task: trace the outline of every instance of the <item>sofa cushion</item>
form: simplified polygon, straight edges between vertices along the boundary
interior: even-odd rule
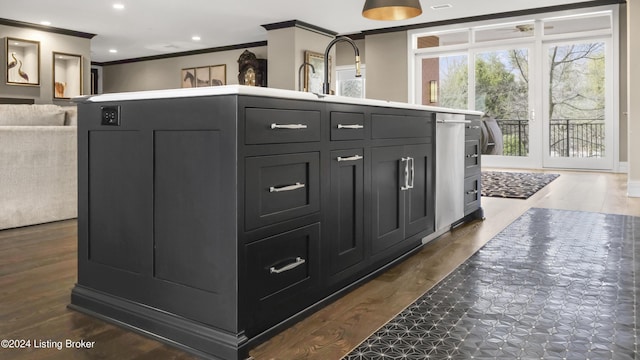
[[[65,114],[65,118],[64,125],[69,126],[77,126],[77,106],[63,106],[62,109],[64,110]]]
[[[63,126],[65,122],[65,112],[60,106],[49,104],[38,104],[36,105],[0,105],[0,125],[29,126],[37,125],[42,126]]]

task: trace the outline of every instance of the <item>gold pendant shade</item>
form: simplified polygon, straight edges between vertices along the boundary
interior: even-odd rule
[[[403,20],[418,16],[422,13],[421,6],[419,0],[366,0],[363,10],[362,15],[367,18],[374,20]]]

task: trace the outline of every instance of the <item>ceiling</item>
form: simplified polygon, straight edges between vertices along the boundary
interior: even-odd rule
[[[363,31],[476,16],[575,3],[599,2],[596,0],[504,0],[500,1],[458,0],[422,0],[423,14],[413,19],[394,22],[369,20],[361,16],[364,0],[238,0],[231,1],[191,0],[182,1],[160,0],[34,0],[14,1],[2,0],[0,4],[0,18],[38,24],[47,20],[52,27],[97,34],[91,41],[91,61],[106,62],[216,47],[227,46],[267,40],[267,32],[261,25],[297,20],[342,34],[351,34]],[[450,4],[449,8],[434,10],[431,6]],[[113,9],[116,3],[124,5],[124,9]],[[192,36],[200,36],[200,41],[192,40]],[[112,54],[111,49],[118,50]]]

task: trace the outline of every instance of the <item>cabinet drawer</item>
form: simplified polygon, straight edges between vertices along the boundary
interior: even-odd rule
[[[285,143],[303,142],[320,141],[320,112],[315,110],[292,110],[260,108],[245,108],[245,144],[252,144]]]
[[[481,169],[481,163],[480,144],[479,140],[476,139],[472,140],[465,140],[465,177],[479,173],[480,173]]]
[[[278,155],[269,156],[247,157],[245,163],[246,168],[245,193],[245,227],[247,231],[278,222],[287,220],[319,211],[319,152]]]
[[[434,122],[433,117],[428,115],[422,116],[395,115],[385,114],[372,114],[371,122],[373,139],[398,138],[420,138],[432,136]]]
[[[465,137],[468,139],[480,139],[481,135],[481,120],[477,119],[474,119],[470,121],[472,122],[465,125]]]
[[[310,305],[315,300],[313,295],[318,283],[320,271],[319,252],[320,227],[317,223],[255,242],[246,246],[247,274],[247,280],[249,296],[250,329],[254,332],[259,332],[283,320]]]
[[[331,140],[359,140],[364,139],[364,113],[335,112],[331,112]]]
[[[480,204],[481,194],[481,175],[480,174],[466,178],[465,177],[464,188],[464,214],[467,215],[479,208]]]

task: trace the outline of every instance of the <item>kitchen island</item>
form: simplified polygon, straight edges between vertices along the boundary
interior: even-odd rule
[[[479,141],[478,112],[243,86],[224,86],[203,88],[97,95],[78,100],[78,150],[78,280],[71,297],[71,308],[115,323],[206,358],[245,359],[251,348],[421,248],[424,239],[435,237],[435,113],[462,114],[470,121],[466,141]],[[479,171],[465,173],[464,212],[455,222],[481,217],[479,169],[480,156],[465,156]],[[467,189],[467,176],[475,189]]]

